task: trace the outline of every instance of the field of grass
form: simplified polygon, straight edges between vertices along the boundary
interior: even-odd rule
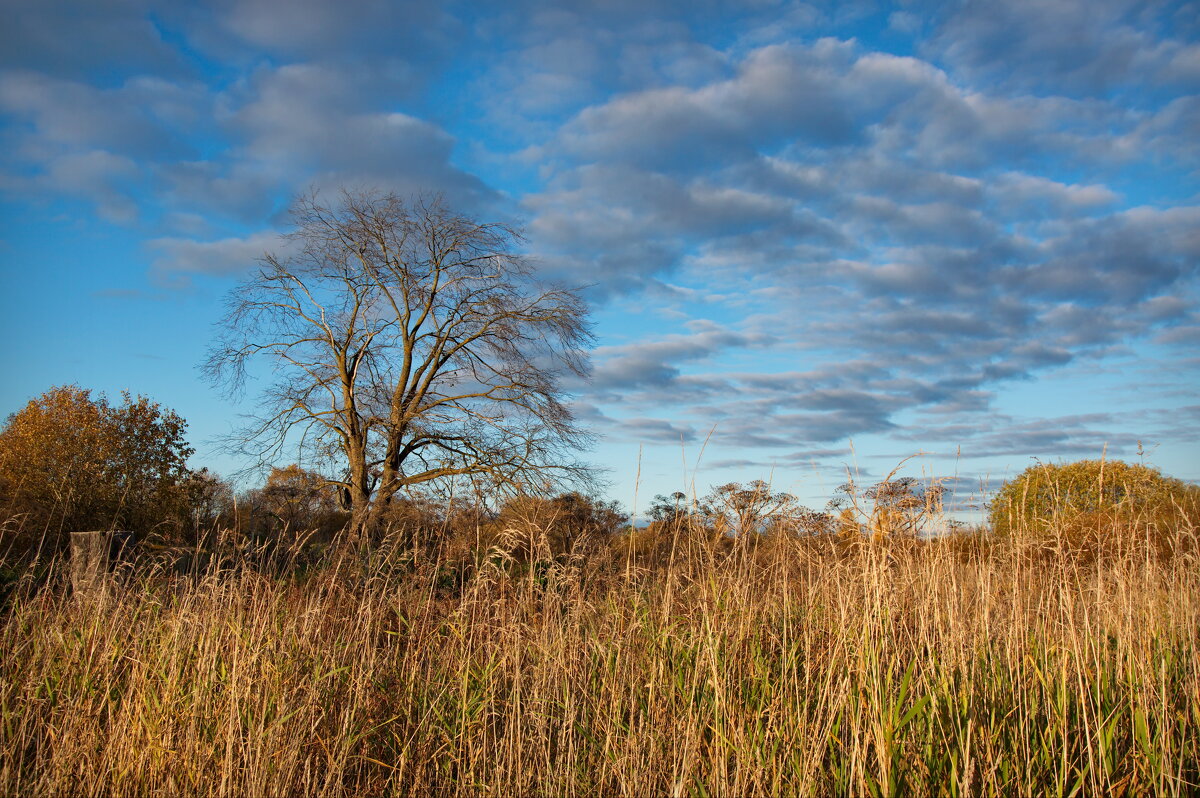
[[[1140,545],[1137,529],[1104,552],[1086,555],[1039,539],[961,535],[928,540],[850,540],[833,536],[735,541],[719,547],[684,530],[667,562],[643,563],[617,545],[576,560],[520,565],[498,556],[466,569],[386,545],[334,548],[299,569],[234,564],[224,571],[177,576],[134,573],[99,599],[76,599],[44,573],[22,577],[8,595],[0,619],[0,794],[399,795],[1187,795],[1200,793],[1200,579],[1195,528],[1172,529],[1173,547]]]

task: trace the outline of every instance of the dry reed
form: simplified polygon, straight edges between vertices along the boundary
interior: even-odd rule
[[[722,547],[684,533],[668,566],[649,566],[614,555],[522,566],[494,557],[460,578],[443,563],[381,548],[337,550],[312,567],[274,572],[244,564],[187,578],[147,572],[131,576],[100,600],[76,600],[49,578],[14,589],[0,619],[0,793],[30,795],[285,795],[467,794],[490,795],[1185,795],[1200,792],[1200,576],[1192,528],[1182,530],[1193,542],[1167,557],[1135,544],[1106,557],[1082,559],[1042,542],[977,536],[848,542],[833,537],[744,541]]]

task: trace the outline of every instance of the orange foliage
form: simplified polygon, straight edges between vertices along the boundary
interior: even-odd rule
[[[186,459],[193,451],[183,438],[187,423],[172,411],[144,397],[133,398],[124,392],[122,405],[112,406],[103,395],[93,399],[90,392],[75,385],[53,388],[10,417],[0,434],[0,491],[12,520],[5,530],[4,549],[58,548],[71,530],[118,527],[144,531],[166,522],[176,522],[187,501],[182,485],[188,474]]]

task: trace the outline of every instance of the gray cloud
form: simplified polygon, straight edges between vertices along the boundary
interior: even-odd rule
[[[692,89],[676,86],[622,95],[609,102],[585,109],[564,128],[548,151],[591,162],[621,163],[637,168],[694,173],[717,160],[740,160],[757,154],[761,148],[786,141],[804,141],[821,147],[856,142],[862,128],[860,96],[847,91],[854,79],[847,74],[854,60],[851,45],[824,39],[811,48],[768,46],[752,52],[738,67],[735,77]]]
[[[815,467],[819,473],[837,476],[844,475],[844,463],[852,456],[849,448],[814,449],[798,451],[770,459],[758,458],[717,459],[706,463],[707,467],[714,470],[731,469],[754,469],[760,471],[785,466]]]
[[[1011,274],[1015,287],[1026,295],[1071,300],[1092,304],[1111,302],[1129,304],[1154,297],[1183,278],[1195,274],[1200,266],[1200,207],[1179,207],[1170,209],[1136,208],[1094,220],[1087,220],[1067,226],[1062,233],[1046,241],[1043,246],[1048,258]]]
[[[96,3],[89,0],[9,0],[5,6],[5,24],[0,27],[0,66],[39,70],[49,74],[67,77],[82,77],[98,67],[112,73],[136,74],[148,72],[177,75],[186,71],[185,60],[164,38],[148,13],[156,4],[150,1],[124,0],[117,2]]]
[[[445,192],[450,200],[469,209],[477,207],[492,195],[480,180],[450,165],[455,140],[438,126],[399,111],[370,110],[368,100],[360,94],[361,75],[343,69],[308,64],[261,71],[229,113],[227,123],[242,139],[234,168],[262,173],[285,185],[295,186],[298,178],[328,184],[361,182],[391,188],[406,194],[421,190],[437,189]]]
[[[211,116],[211,100],[200,86],[188,83],[170,82],[157,77],[132,77],[112,88],[102,89],[83,83],[22,70],[0,72],[0,119],[7,117],[11,124],[3,132],[8,146],[0,160],[9,190],[44,196],[82,197],[93,202],[104,219],[129,224],[140,216],[136,195],[154,180],[160,163],[195,155],[194,134],[211,128],[205,120]]]
[[[1015,465],[1024,468],[1032,458],[1050,459],[1081,457],[1099,458],[1103,454],[1115,458],[1127,458],[1135,455],[1139,444],[1150,446],[1163,438],[1171,419],[1156,413],[1123,414],[1119,413],[1093,413],[1031,419],[997,415],[987,419],[955,424],[931,424],[918,431],[908,431],[894,435],[898,439],[925,442],[947,442],[958,446],[963,458],[1023,458]],[[1132,425],[1136,432],[1124,431]]]
[[[355,53],[402,53],[408,58],[428,58],[450,43],[452,37],[463,32],[461,23],[437,4],[418,2],[398,2],[380,3],[369,0],[340,0],[336,3],[325,0],[223,0],[217,4],[220,22],[225,28],[250,44],[278,53],[300,58]]]
[[[205,99],[202,89],[152,77],[132,78],[116,89],[99,89],[82,83],[52,78],[33,72],[19,71],[0,74],[0,110],[29,122],[42,146],[81,147],[151,158],[187,154],[191,148],[179,131],[203,123]]]
[[[1200,84],[1200,71],[1196,67],[1196,26],[1194,10],[1189,16],[1184,3],[1140,3],[1133,0],[1060,0],[1051,4],[1034,0],[1018,0],[1002,3],[966,3],[953,8],[924,50],[974,80],[996,80],[1020,88],[1047,88],[1098,96],[1110,91],[1138,87],[1148,75],[1171,84],[1193,88]]]
[[[695,321],[688,324],[692,332],[668,336],[660,340],[616,346],[601,346],[593,352],[597,362],[592,378],[592,386],[599,391],[676,388],[681,374],[678,364],[682,362],[704,360],[730,348],[765,347],[773,341],[764,335],[750,335],[726,329],[708,322]]]
[[[628,439],[639,441],[666,443],[691,443],[696,441],[697,437],[696,430],[691,425],[673,423],[666,420],[650,418],[621,419],[618,430]]]
[[[133,51],[122,60],[108,46],[79,59],[79,68],[52,69],[37,59],[25,60],[18,69],[0,70],[0,118],[8,150],[5,185],[93,199],[110,219],[132,220],[151,191],[156,214],[165,198],[175,206],[169,211],[219,213],[241,222],[260,221],[290,195],[310,184],[371,183],[407,193],[434,188],[469,210],[495,206],[500,198],[478,178],[450,163],[457,142],[440,125],[397,108],[397,101],[416,98],[421,85],[410,65],[418,60],[426,70],[463,32],[460,22],[429,4],[413,4],[411,9],[367,3],[349,5],[305,0],[305,10],[265,0],[223,6],[213,17],[180,7],[133,3],[84,8],[68,2],[19,9],[16,25],[35,37],[57,16],[95,18],[99,30],[112,23],[141,33],[118,38]],[[95,180],[72,179],[84,157],[135,159],[141,174],[98,190]],[[237,81],[204,74],[186,44],[234,64],[243,59],[243,75]],[[269,47],[300,61],[265,65],[258,53],[245,62],[248,46]],[[63,24],[56,33],[61,39],[86,38],[77,25]],[[242,44],[232,44],[227,31],[235,31]],[[337,53],[347,57],[306,61]]]
[[[276,232],[265,231],[242,238],[229,238],[211,241],[200,241],[182,238],[161,238],[148,241],[147,246],[156,255],[151,269],[157,281],[167,287],[182,287],[190,285],[190,275],[227,276],[244,274],[260,259],[268,253],[282,254],[287,250],[288,242]]]

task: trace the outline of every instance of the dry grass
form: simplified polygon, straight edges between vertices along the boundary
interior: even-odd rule
[[[610,553],[577,562],[523,566],[491,560],[457,582],[437,559],[413,559],[382,548],[332,553],[314,567],[280,577],[249,566],[197,577],[132,577],[100,601],[75,600],[60,589],[18,586],[0,617],[0,793],[25,795],[194,793],[208,795],[350,794],[999,795],[1196,794],[1200,789],[1200,571],[1191,528],[1176,533],[1192,542],[1168,556],[1132,544],[1106,557],[1081,558],[1041,542],[966,537],[845,543],[828,536],[718,547],[685,537],[667,565],[648,568]]]

